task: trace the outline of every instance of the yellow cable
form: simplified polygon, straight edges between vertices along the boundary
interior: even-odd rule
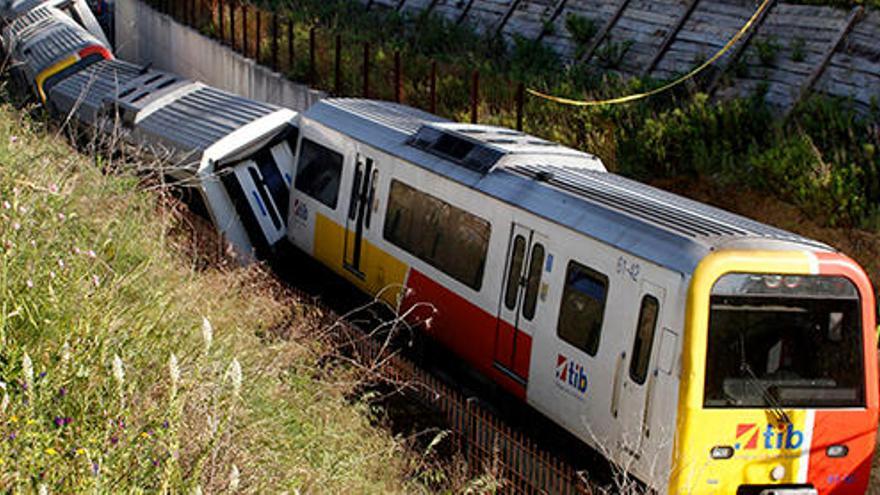
[[[702,64],[683,76],[655,89],[649,91],[616,98],[601,100],[576,100],[545,94],[531,88],[527,89],[528,94],[562,104],[583,107],[607,105],[625,103],[649,97],[665,91],[687,80],[692,78],[715,62],[734,46],[751,27],[774,0],[764,0],[761,4],[741,29],[715,54]]]

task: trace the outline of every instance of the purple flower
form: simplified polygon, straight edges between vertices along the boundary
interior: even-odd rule
[[[59,397],[63,397],[62,398],[66,396],[67,391],[65,387],[61,387],[58,393]]]
[[[39,374],[39,378],[43,378],[48,374],[46,373],[48,372],[44,371]]]
[[[63,427],[65,424],[65,418],[59,417],[55,417],[54,420],[55,425],[58,427]]]
[[[92,471],[93,475],[97,476],[99,472],[99,465],[97,462],[93,462],[92,465]]]
[[[169,421],[167,420],[165,420],[162,425],[164,429],[168,429],[169,427]]]
[[[17,435],[15,432],[12,432],[8,435],[8,439],[11,441],[16,439]]]
[[[118,437],[114,436],[111,436],[110,441],[110,442],[112,445],[116,445],[118,442]]]

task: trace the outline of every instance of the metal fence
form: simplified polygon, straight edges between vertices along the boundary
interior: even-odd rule
[[[468,98],[445,106],[455,109],[467,108],[470,121],[476,124],[481,118],[481,111],[487,110],[512,116],[511,125],[522,131],[524,121],[525,87],[522,82],[499,78],[475,69],[444,64],[436,60],[413,56],[409,59],[400,51],[395,51],[383,61],[378,60],[377,53],[381,48],[370,42],[350,42],[341,35],[315,27],[303,30],[290,17],[236,0],[152,0],[148,2],[160,11],[227,45],[235,51],[290,78],[337,96],[359,96],[401,102],[435,113],[442,113],[444,100]],[[454,95],[438,95],[438,78],[453,73],[465,86]],[[491,83],[492,91],[483,91]]]
[[[540,447],[521,432],[510,427],[502,420],[477,402],[469,399],[443,381],[398,354],[389,354],[387,346],[355,329],[346,327],[338,335],[338,343],[358,361],[368,366],[381,363],[381,375],[392,382],[405,384],[409,393],[425,405],[442,413],[467,463],[470,476],[490,470],[502,482],[499,493],[589,495],[594,492],[584,478],[568,463]]]

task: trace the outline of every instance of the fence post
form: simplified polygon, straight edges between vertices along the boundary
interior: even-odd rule
[[[524,98],[525,88],[523,82],[519,82],[517,85],[516,96],[516,131],[523,131],[524,105]]]
[[[478,108],[477,110],[479,99],[479,70],[475,69],[472,73],[471,90],[471,123],[476,124],[478,120]]]
[[[396,51],[394,55],[394,102],[401,103],[403,97],[402,76],[401,55],[400,51]]]
[[[225,43],[225,24],[224,19],[225,13],[224,0],[218,0],[218,22],[220,38],[221,43]]]
[[[317,77],[316,58],[316,27],[310,27],[309,36],[309,75],[308,79],[310,85],[315,85]]]
[[[276,11],[273,11],[272,16],[272,26],[271,30],[272,34],[272,42],[271,46],[272,56],[272,68],[274,71],[278,71],[278,15]]]
[[[335,49],[334,72],[334,94],[338,96],[341,95],[341,42],[342,44],[341,34],[336,34],[335,39]]]
[[[287,46],[288,52],[287,56],[288,60],[288,71],[292,71],[294,64],[294,31],[294,21],[288,17],[287,22]]]
[[[236,41],[235,28],[236,30],[235,21],[235,16],[236,0],[231,0],[230,5],[230,14],[229,18],[230,34],[230,44],[233,51],[237,50],[236,49]]]
[[[370,42],[364,42],[363,47],[363,84],[362,93],[364,98],[369,98],[369,80],[370,58]]]
[[[249,44],[248,37],[248,8],[246,3],[242,5],[242,48],[241,52],[246,58],[248,54],[248,48]]]
[[[262,11],[259,7],[255,7],[256,22],[255,37],[255,47],[254,58],[257,63],[260,63],[261,48],[262,34]]]
[[[436,86],[437,72],[437,64],[436,60],[432,60],[431,66],[430,79],[430,105],[429,109],[431,114],[436,114],[437,110],[437,90]]]

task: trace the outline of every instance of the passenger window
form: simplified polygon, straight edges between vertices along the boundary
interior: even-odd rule
[[[534,318],[544,258],[544,249],[543,245],[537,243],[533,245],[526,285],[526,289],[522,312],[523,316],[530,321]]]
[[[648,369],[659,312],[659,302],[654,296],[646,295],[642,300],[633,347],[629,373],[632,380],[638,384],[644,384],[648,373]]]
[[[491,229],[489,222],[430,195],[421,192],[398,181],[392,181],[383,233],[385,239],[475,290],[479,290],[482,282]]]
[[[525,253],[525,238],[521,235],[517,235],[514,240],[513,249],[510,259],[510,265],[508,270],[506,287],[505,292],[505,305],[508,310],[514,310],[515,308],[519,292],[519,285]]]
[[[557,333],[561,339],[593,356],[597,353],[603,321],[608,284],[608,278],[604,275],[571,260],[567,268],[564,291],[562,297]]]
[[[338,197],[343,160],[343,155],[307,139],[303,139],[300,152],[295,183],[295,188],[331,208],[335,209]]]

